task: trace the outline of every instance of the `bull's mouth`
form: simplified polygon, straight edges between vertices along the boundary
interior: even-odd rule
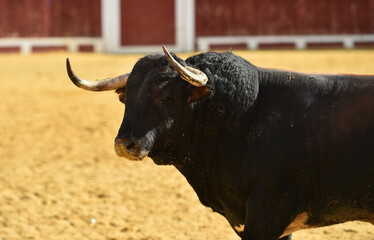
[[[148,155],[149,151],[141,147],[141,144],[137,141],[136,141],[125,139],[116,138],[114,147],[116,152],[117,156],[126,158],[127,159],[133,161],[140,161],[142,160]]]

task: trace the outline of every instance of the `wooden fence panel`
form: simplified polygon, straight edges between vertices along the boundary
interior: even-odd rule
[[[0,0],[0,37],[29,37],[48,36],[49,30],[49,17],[48,6],[45,1],[31,0],[19,0],[15,1],[9,0]]]
[[[121,0],[121,43],[123,46],[142,45],[175,44],[175,0]]]
[[[101,36],[101,0],[53,0],[51,11],[51,16],[50,20],[51,24],[50,32],[50,36],[89,36],[87,37]]]
[[[0,0],[0,37],[29,37],[86,36],[101,36],[101,0],[36,0]]]
[[[331,0],[327,1],[293,0],[228,0],[196,0],[196,36],[265,35],[285,35],[328,34],[357,34],[374,33],[374,0]]]

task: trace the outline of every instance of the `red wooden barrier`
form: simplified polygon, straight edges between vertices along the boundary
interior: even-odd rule
[[[174,0],[121,0],[121,24],[122,28],[121,35],[121,45],[150,45],[171,44],[175,44],[175,10]]]
[[[31,0],[0,0],[0,37],[35,37],[91,36],[101,36],[101,11],[100,13],[101,4],[101,0]]]
[[[282,35],[317,34],[359,34],[374,33],[374,0],[331,0],[327,1],[293,0],[216,0],[196,0],[196,36],[217,36],[240,35]]]

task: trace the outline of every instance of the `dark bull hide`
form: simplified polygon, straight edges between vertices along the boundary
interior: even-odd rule
[[[308,74],[259,68],[231,53],[205,53],[193,56],[184,61],[175,56],[171,57],[165,49],[166,55],[150,55],[139,60],[130,74],[103,81],[92,82],[83,80],[75,76],[67,62],[69,76],[77,86],[90,90],[116,90],[122,102],[126,105],[124,118],[115,141],[115,147],[117,154],[131,160],[140,160],[147,156],[151,157],[156,164],[173,164],[186,178],[196,192],[201,202],[226,217],[232,227],[244,240],[275,240],[288,235],[297,230],[323,226],[359,219],[374,224],[374,76],[324,75]]]

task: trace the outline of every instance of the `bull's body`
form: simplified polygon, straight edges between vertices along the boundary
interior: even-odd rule
[[[190,148],[190,161],[176,166],[193,186],[202,203],[223,214],[237,231],[244,223],[250,239],[272,239],[280,235],[294,219],[298,215],[306,212],[308,217],[304,223],[305,227],[323,226],[353,220],[369,221],[374,224],[374,78],[361,76],[327,75],[312,75],[256,68],[249,64],[243,64],[242,72],[254,72],[239,79],[234,92],[251,82],[254,75],[259,81],[258,94],[252,106],[237,115],[230,115],[247,98],[244,94],[239,102],[230,101],[231,96],[225,99],[228,113],[220,116],[220,111],[213,103],[194,116],[194,121],[205,123],[203,127],[192,130],[195,136],[189,145],[196,146]],[[199,69],[204,69],[204,66],[195,65]],[[195,143],[205,143],[201,147]],[[231,71],[222,71],[225,75]],[[174,154],[178,157],[179,149]],[[173,148],[164,151],[172,152]]]
[[[119,155],[135,154],[143,149],[149,149],[148,155],[158,164],[172,164],[183,174],[194,189],[202,203],[225,216],[237,233],[244,239],[258,239],[273,240],[299,229],[322,226],[354,220],[359,220],[374,223],[374,76],[323,75],[307,74],[258,68],[239,57],[229,53],[205,53],[186,59],[187,65],[203,71],[209,79],[208,84],[215,93],[190,101],[192,85],[181,80],[163,56],[149,56],[140,60],[133,69],[126,87],[126,110],[124,119],[116,140]],[[173,101],[166,104],[156,100],[168,91]]]

